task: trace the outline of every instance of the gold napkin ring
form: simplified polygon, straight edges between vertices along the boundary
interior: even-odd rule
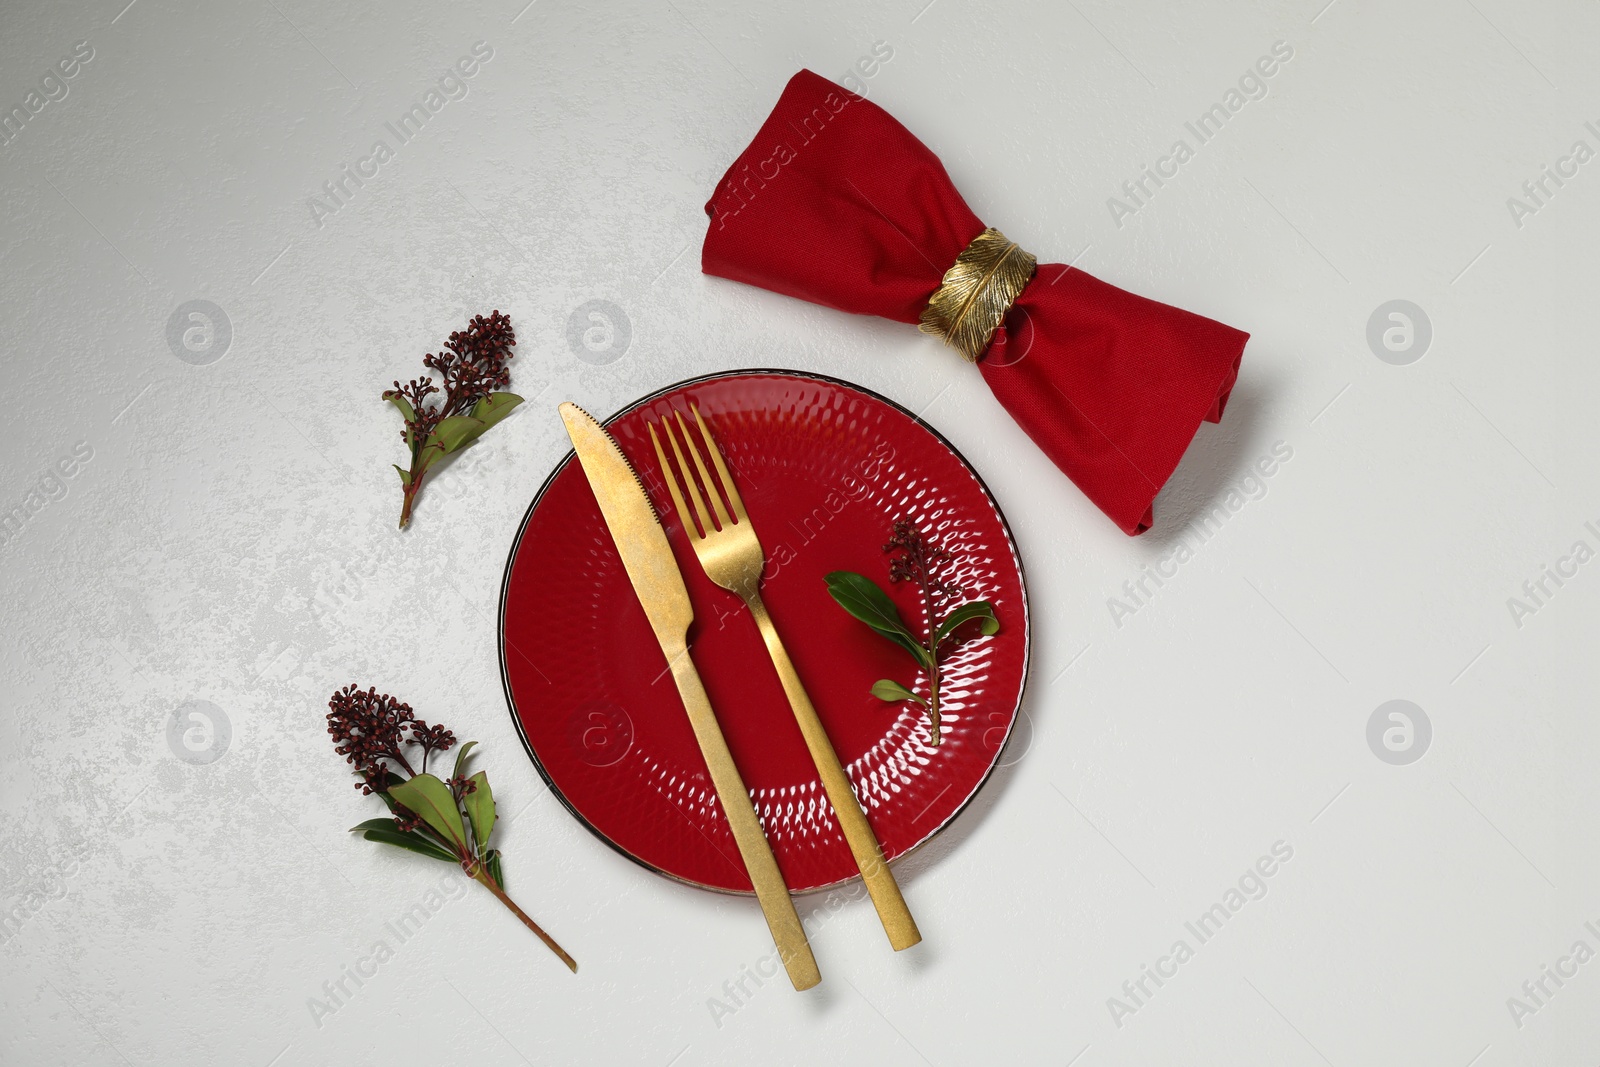
[[[939,337],[973,363],[983,354],[1012,304],[1032,278],[1038,261],[994,228],[986,228],[959,255],[921,314],[919,330]]]

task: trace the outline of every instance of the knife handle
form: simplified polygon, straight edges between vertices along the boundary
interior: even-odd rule
[[[685,647],[668,656],[672,672],[719,800],[734,837],[781,958],[796,991],[818,985],[821,975],[796,909],[744,783],[735,764],[696,669]]]
[[[921,942],[921,935],[841,763],[785,649],[759,594],[753,591],[745,599],[763,637],[828,798],[894,950],[899,951]]]

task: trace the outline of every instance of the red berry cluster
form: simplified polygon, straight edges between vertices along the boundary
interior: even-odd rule
[[[496,310],[488,317],[474,316],[466,330],[453,332],[439,352],[426,354],[423,361],[425,366],[439,373],[443,388],[435,384],[431,375],[415,379],[404,385],[395,380],[395,389],[383,393],[385,400],[396,394],[404,398],[413,406],[416,418],[408,427],[418,441],[427,437],[445,417],[467,414],[478,401],[509,384],[510,373],[507,364],[514,354],[515,334],[509,317]],[[429,396],[443,392],[442,404],[426,407],[424,402]]]
[[[335,751],[346,758],[362,779],[355,786],[365,794],[385,791],[396,770],[384,761],[394,761],[409,776],[417,773],[405,754],[406,746],[418,746],[423,750],[419,770],[425,770],[430,753],[447,751],[457,743],[454,734],[443,726],[431,725],[417,718],[410,706],[372,688],[363,691],[352,684],[332,694],[327,717],[328,732],[334,741]]]
[[[962,594],[960,586],[954,582],[941,579],[941,573],[953,560],[952,555],[942,547],[927,540],[913,523],[901,519],[893,524],[891,540],[882,547],[885,552],[898,553],[891,557],[889,569],[891,581],[914,581],[921,587],[932,617],[933,610],[947,600]]]

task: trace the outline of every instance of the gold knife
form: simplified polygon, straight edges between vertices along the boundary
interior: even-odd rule
[[[817,985],[821,976],[804,930],[739,771],[734,762],[687,647],[687,632],[694,613],[679,569],[660,521],[628,459],[601,425],[574,403],[561,403],[560,414],[630,580],[669,665],[721,805],[794,988],[801,990]]]

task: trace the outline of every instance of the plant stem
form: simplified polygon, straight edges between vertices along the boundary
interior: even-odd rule
[[[578,966],[575,960],[506,894],[494,880],[484,864],[478,862],[474,871],[469,872],[473,878],[488,889],[509,909],[563,961],[573,973],[577,972]]]
[[[409,524],[413,504],[417,490],[420,485],[421,478],[414,467],[409,481],[403,488],[403,506],[399,521],[399,528],[403,529]]]
[[[940,676],[938,661],[938,642],[936,637],[941,620],[936,614],[932,593],[925,570],[919,577],[928,629],[928,642],[926,646],[932,666],[928,669],[930,692],[927,708],[930,726],[930,745],[936,747],[940,742],[940,723],[939,700]]]

